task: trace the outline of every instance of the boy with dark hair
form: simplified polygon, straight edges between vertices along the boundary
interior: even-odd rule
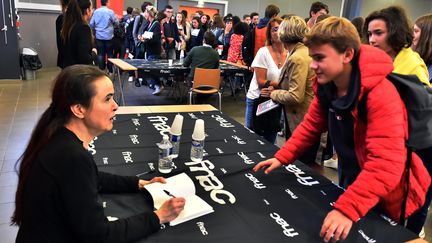
[[[345,240],[353,224],[358,221],[377,205],[392,219],[398,221],[404,210],[403,218],[408,217],[423,205],[430,182],[430,177],[420,158],[413,152],[408,174],[405,168],[407,164],[407,149],[405,143],[408,137],[408,123],[405,105],[395,87],[386,77],[393,69],[392,59],[381,50],[362,44],[355,28],[346,18],[330,17],[315,25],[305,39],[312,59],[311,68],[316,72],[316,94],[303,121],[296,129],[291,137],[276,154],[274,158],[262,162],[254,167],[254,171],[265,168],[266,175],[280,166],[294,162],[309,147],[318,141],[320,134],[328,130],[339,158],[340,185],[346,188],[333,205],[334,209],[328,213],[324,220],[320,233],[325,242]],[[365,112],[363,120],[359,103],[365,98]],[[406,177],[410,177],[407,185]]]
[[[309,28],[313,27],[313,25],[318,21],[316,21],[318,16],[323,15],[329,14],[329,9],[327,5],[321,2],[317,1],[317,2],[312,3],[309,13],[309,18],[305,19],[306,22]]]

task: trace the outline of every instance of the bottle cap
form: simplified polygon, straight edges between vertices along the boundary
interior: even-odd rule
[[[197,119],[195,123],[194,132],[193,130],[192,139],[195,140],[204,140],[205,138],[204,122],[205,121],[201,119]]]
[[[183,116],[179,114],[178,113],[175,117],[170,129],[170,133],[173,135],[179,136],[183,133],[182,132]]]

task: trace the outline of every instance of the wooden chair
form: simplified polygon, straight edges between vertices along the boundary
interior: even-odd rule
[[[202,94],[218,94],[219,102],[219,109],[221,112],[221,94],[220,89],[221,77],[221,73],[220,69],[211,69],[195,68],[193,84],[192,88],[189,91],[189,104],[192,104],[192,97],[193,93]]]

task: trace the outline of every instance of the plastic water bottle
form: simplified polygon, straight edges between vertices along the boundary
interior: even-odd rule
[[[183,117],[182,115],[178,114],[175,117],[173,122],[170,128],[170,141],[172,145],[171,153],[170,153],[172,158],[177,158],[179,154],[179,149],[182,131]]]
[[[204,143],[205,136],[204,129],[204,122],[202,119],[198,119],[197,121],[196,119],[194,131],[192,135],[192,140],[191,151],[190,156],[192,161],[202,161],[203,157]]]
[[[185,55],[184,50],[181,50],[180,53],[180,63],[183,64]]]
[[[158,168],[161,173],[170,173],[172,169],[173,165],[172,164],[172,159],[170,155],[170,151],[172,147],[172,144],[170,143],[168,135],[163,135],[163,140],[159,143],[157,143],[159,149],[159,153]]]

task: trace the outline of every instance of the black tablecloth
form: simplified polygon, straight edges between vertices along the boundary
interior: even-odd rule
[[[252,172],[251,168],[259,162],[272,156],[277,151],[277,147],[269,143],[229,117],[215,110],[215,112],[180,113],[184,116],[183,132],[181,140],[179,158],[174,159],[175,169],[167,177],[184,172],[194,180],[198,195],[211,205],[215,212],[173,227],[164,224],[161,231],[145,240],[145,242],[322,242],[319,233],[324,217],[332,209],[331,205],[343,191],[334,183],[310,169],[300,162],[281,168],[268,175]],[[96,138],[90,146],[99,170],[124,175],[134,175],[148,171],[153,167],[157,169],[158,152],[156,143],[162,140],[162,134],[168,134],[168,129],[174,119],[175,113],[145,114],[117,115],[113,131]],[[417,238],[414,234],[388,220],[382,215],[372,212],[353,226],[346,242],[401,242]],[[150,210],[148,200],[141,194],[131,194],[111,195],[103,194],[100,199],[104,203],[107,216],[124,217],[139,212]],[[204,162],[191,162],[190,157],[191,136],[196,118],[204,119],[206,130]],[[145,176],[150,178],[161,174],[156,172]]]
[[[152,75],[159,76],[171,76],[184,75],[190,73],[190,67],[184,67],[179,60],[174,60],[172,66],[168,66],[168,60],[164,59],[150,61],[143,59],[125,59],[124,61],[141,70]],[[224,75],[233,75],[236,73],[246,73],[250,71],[247,69],[240,68],[236,66],[221,62],[220,65],[221,73]]]

